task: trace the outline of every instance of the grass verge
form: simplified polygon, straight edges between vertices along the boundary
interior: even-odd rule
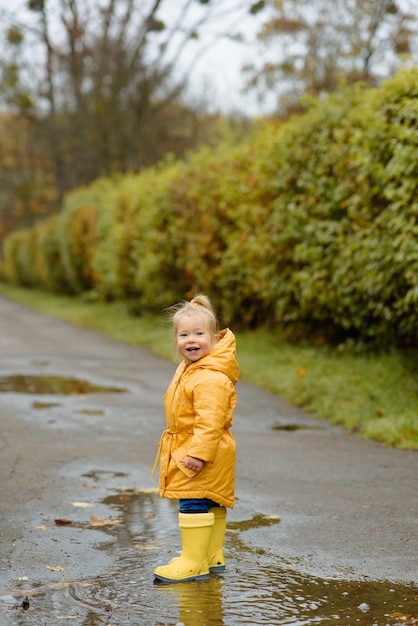
[[[329,348],[289,343],[279,336],[265,330],[237,333],[238,358],[241,368],[242,379],[280,395],[291,404],[348,429],[368,438],[402,449],[418,449],[418,352],[404,354],[394,351],[388,354],[362,355],[336,351]],[[129,315],[128,307],[120,302],[110,304],[87,302],[81,298],[54,295],[40,291],[1,286],[0,294],[37,311],[69,322],[82,327],[97,329],[113,339],[135,345],[146,345],[157,355],[170,359],[173,353],[169,330],[160,317],[150,315],[135,317]]]

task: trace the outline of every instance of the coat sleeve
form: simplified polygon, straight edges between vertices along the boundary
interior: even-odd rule
[[[215,458],[219,444],[225,429],[229,426],[228,422],[231,412],[231,404],[235,389],[233,384],[228,377],[219,372],[206,372],[205,377],[195,383],[192,392],[192,400],[195,418],[192,438],[188,447],[188,455],[195,457],[207,462],[213,462]]]

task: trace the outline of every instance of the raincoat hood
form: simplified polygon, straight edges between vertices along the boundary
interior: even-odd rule
[[[234,385],[238,381],[240,371],[238,363],[236,359],[236,340],[234,335],[231,330],[228,328],[219,332],[219,340],[213,347],[208,355],[202,358],[198,361],[190,365],[183,363],[183,370],[192,371],[196,369],[207,369],[215,371],[219,371],[226,375]]]

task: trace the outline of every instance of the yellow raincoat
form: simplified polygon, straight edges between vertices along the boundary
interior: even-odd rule
[[[234,495],[236,444],[230,429],[233,423],[233,412],[236,405],[236,396],[235,385],[239,376],[239,368],[236,358],[236,341],[231,329],[221,331],[219,340],[213,347],[210,353],[196,362],[187,366],[184,360],[178,367],[165,395],[164,402],[167,429],[162,434],[153,473],[159,459],[160,463],[159,492],[161,497],[176,498],[209,498],[224,506],[232,508],[234,504]],[[202,460],[206,462],[200,473],[186,468],[179,462],[188,455]]]

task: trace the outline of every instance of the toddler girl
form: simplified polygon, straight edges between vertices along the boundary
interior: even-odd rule
[[[234,335],[228,328],[219,332],[216,316],[207,296],[199,295],[190,300],[170,308],[177,351],[183,359],[176,372],[165,394],[164,405],[167,429],[162,434],[153,473],[159,459],[160,463],[159,491],[161,497],[178,498],[180,506],[179,521],[182,538],[182,553],[166,565],[157,567],[154,572],[156,579],[166,582],[177,582],[208,578],[210,572],[222,572],[225,568],[223,545],[226,526],[226,507],[232,508],[234,504],[235,461],[236,443],[230,431],[233,421],[233,412],[236,405],[235,385],[239,376],[239,368],[236,358],[236,344]]]

